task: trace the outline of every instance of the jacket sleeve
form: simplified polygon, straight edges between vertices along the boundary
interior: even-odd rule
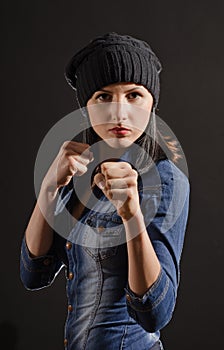
[[[147,231],[161,265],[161,271],[156,281],[146,292],[142,297],[138,296],[127,285],[126,292],[126,296],[127,306],[130,316],[134,318],[147,332],[155,332],[163,328],[171,319],[175,306],[180,275],[180,259],[183,246],[188,214],[189,202],[189,183],[187,178],[179,169],[166,162],[160,166],[162,191],[161,199],[156,214],[147,227]]]
[[[20,258],[20,278],[26,289],[35,290],[43,288],[48,286],[52,284],[55,278],[60,271],[63,267],[68,265],[67,256],[65,250],[65,246],[67,241],[64,237],[66,236],[66,233],[62,231],[68,230],[67,224],[68,220],[66,205],[69,205],[69,201],[72,193],[71,189],[71,185],[67,185],[60,190],[58,199],[54,215],[55,215],[54,232],[53,242],[48,254],[38,257],[32,258],[26,243],[25,236],[22,241],[21,251]],[[56,232],[63,232],[65,236],[63,236]]]
[[[35,290],[43,288],[48,286],[52,284],[55,278],[63,266],[65,266],[65,262],[60,252],[63,248],[64,244],[64,239],[54,232],[54,240],[51,248],[47,254],[43,256],[37,257],[31,257],[30,253],[26,244],[25,236],[22,241],[20,260],[20,277],[22,282],[26,289],[31,290]]]

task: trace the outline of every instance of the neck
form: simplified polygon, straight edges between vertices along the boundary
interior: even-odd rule
[[[100,163],[101,162],[110,159],[117,158],[118,160],[121,156],[126,150],[126,148],[114,148],[110,147],[107,143],[102,141],[97,144],[97,155]]]

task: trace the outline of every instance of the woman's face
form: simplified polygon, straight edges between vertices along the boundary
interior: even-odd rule
[[[143,132],[148,124],[153,103],[153,98],[149,91],[144,86],[131,83],[115,83],[102,88],[101,90],[95,92],[91,98],[87,101],[87,108],[91,124],[95,132],[110,146],[114,148],[123,148],[127,147],[135,141]]]

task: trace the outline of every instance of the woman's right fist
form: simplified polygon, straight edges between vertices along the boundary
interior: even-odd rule
[[[87,172],[87,166],[93,159],[93,153],[89,150],[90,146],[86,144],[73,141],[65,141],[61,147],[58,154],[53,162],[50,167],[43,181],[43,186],[51,191],[56,192],[59,188],[68,184],[74,175],[80,176]]]

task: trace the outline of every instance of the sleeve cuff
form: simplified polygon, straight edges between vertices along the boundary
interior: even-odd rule
[[[133,309],[136,311],[147,311],[152,310],[158,306],[162,301],[165,297],[169,288],[169,284],[170,282],[168,277],[163,269],[161,269],[160,273],[157,279],[153,285],[149,288],[143,296],[138,296],[131,290],[129,286],[125,288],[127,304]]]
[[[25,238],[25,236],[22,241],[21,254],[21,258],[23,262],[25,269],[31,272],[31,271],[40,272],[44,271],[48,269],[52,266],[54,258],[53,254],[50,253],[42,256],[38,257],[32,257],[27,246]]]

